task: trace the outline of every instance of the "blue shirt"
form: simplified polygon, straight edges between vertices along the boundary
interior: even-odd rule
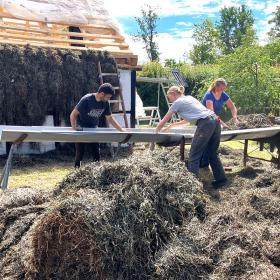
[[[217,100],[212,92],[208,91],[209,92],[206,92],[202,101],[202,103],[206,108],[206,102],[208,101],[212,101],[213,103],[213,107],[215,114],[219,115],[221,114],[223,105],[230,99],[229,95],[227,93],[223,92],[220,98],[220,99]]]

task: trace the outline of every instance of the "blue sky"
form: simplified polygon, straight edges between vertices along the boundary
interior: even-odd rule
[[[140,63],[146,62],[147,57],[141,43],[133,41],[131,37],[137,31],[137,26],[133,17],[141,15],[140,9],[146,4],[151,4],[157,8],[160,19],[158,23],[158,35],[157,42],[158,42],[162,60],[169,58],[173,58],[177,60],[184,58],[184,54],[189,52],[195,42],[192,38],[193,24],[201,22],[204,18],[209,18],[215,21],[219,20],[219,12],[223,7],[238,6],[245,3],[252,11],[255,18],[255,26],[260,44],[265,44],[267,41],[267,33],[271,27],[268,22],[271,18],[276,6],[280,4],[280,0],[270,0],[266,1],[256,0],[220,0],[216,1],[206,0],[155,0],[151,1],[143,0],[134,1],[124,0],[103,0],[110,13],[117,21],[121,30],[125,35],[130,47],[134,53],[138,54]]]

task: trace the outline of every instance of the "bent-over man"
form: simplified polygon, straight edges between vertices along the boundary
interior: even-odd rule
[[[108,101],[113,97],[115,93],[114,89],[111,84],[105,83],[101,85],[96,93],[90,93],[83,96],[71,113],[70,118],[71,125],[74,130],[80,130],[84,127],[91,128],[97,128],[102,117],[105,116],[107,122],[120,131],[124,131],[118,123],[113,117],[111,112],[110,105]],[[80,167],[83,158],[85,146],[85,143],[75,143],[76,154],[75,155],[75,167]],[[89,143],[93,161],[100,161],[100,154],[99,143]]]

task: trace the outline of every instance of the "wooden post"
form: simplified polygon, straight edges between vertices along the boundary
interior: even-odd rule
[[[247,163],[248,151],[248,141],[250,141],[246,139],[244,143],[243,159],[243,164],[245,167]]]
[[[185,137],[183,136],[180,143],[180,160],[183,161],[185,160]]]
[[[277,158],[276,159],[277,169],[280,169],[280,147],[277,147]]]
[[[21,136],[13,142],[11,146],[7,160],[5,165],[0,179],[0,183],[1,187],[5,192],[6,188],[7,190],[9,177],[11,170],[12,166],[12,162],[13,152],[15,148],[16,145],[21,143],[27,138],[28,134],[24,133]]]

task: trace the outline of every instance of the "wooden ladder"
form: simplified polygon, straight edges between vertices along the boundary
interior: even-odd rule
[[[117,68],[115,73],[103,73],[102,71],[101,64],[102,63],[98,62],[98,68],[100,84],[103,84],[104,82],[103,76],[104,77],[109,76],[113,77],[114,76],[118,78],[118,86],[113,86],[115,93],[116,99],[110,100],[109,101],[110,104],[120,104],[122,112],[121,113],[123,116],[125,127],[127,128],[129,127],[128,122],[128,120],[126,112],[125,105],[122,92],[122,88],[121,88],[118,70]],[[119,106],[118,107],[119,109]]]

